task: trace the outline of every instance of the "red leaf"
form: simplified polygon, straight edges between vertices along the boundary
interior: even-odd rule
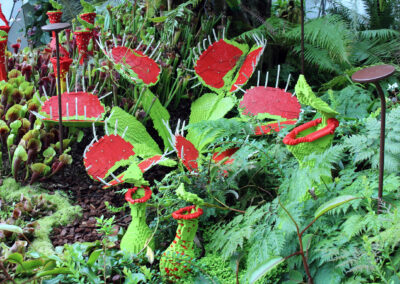
[[[265,113],[272,115],[279,116],[286,119],[298,119],[300,112],[301,107],[296,97],[287,92],[283,90],[278,88],[266,87],[258,86],[246,91],[240,104],[240,107],[244,109],[242,113],[244,115],[255,115]]]
[[[198,165],[197,160],[199,156],[199,152],[191,142],[182,136],[176,134],[175,138],[176,142],[175,143],[175,147],[177,150],[178,157],[179,157],[186,168],[191,171],[196,170],[198,169]]]
[[[104,136],[97,142],[92,145],[86,153],[86,157],[84,159],[84,163],[88,173],[91,176],[96,180],[98,180],[98,177],[104,178],[109,170],[114,166],[116,162],[123,160],[128,160],[131,156],[135,155],[132,144],[126,141],[121,137],[117,135],[107,135],[109,136]]]
[[[66,92],[62,94],[62,115],[63,119],[67,119],[67,102],[69,107],[69,121],[72,120],[73,122],[76,115],[76,110],[78,110],[78,116],[85,116],[85,105],[86,107],[86,120],[82,120],[88,122],[86,121],[94,120],[105,112],[104,106],[102,106],[97,96],[90,93],[84,92],[74,92],[68,93]],[[45,113],[50,116],[50,106],[52,109],[52,119],[46,119],[44,120],[58,121],[59,116],[58,109],[58,97],[54,96],[49,98],[49,100],[45,101],[41,109]],[[78,103],[78,107],[76,109],[76,98]]]
[[[142,80],[145,84],[149,84],[156,83],[158,79],[158,75],[160,74],[161,70],[157,63],[152,59],[144,54],[143,52],[136,50],[128,49],[130,48],[119,46],[121,47],[116,47],[112,49],[112,56],[116,64],[121,63],[125,63],[130,66],[134,73],[137,74],[138,78]]]
[[[248,54],[241,67],[239,71],[239,75],[237,79],[234,84],[233,84],[231,89],[230,92],[233,92],[238,89],[235,85],[239,86],[245,84],[252,75],[258,62],[259,58],[265,49],[263,47],[259,47],[259,48],[254,50]]]
[[[278,124],[277,122],[270,123],[256,127],[255,131],[255,135],[261,135],[268,134],[272,131],[278,132],[286,126],[283,125],[293,125],[297,123],[297,120],[293,120],[291,121],[283,121]],[[279,126],[280,124],[280,128]]]
[[[230,157],[235,153],[236,153],[239,148],[231,148],[219,153],[214,153],[212,158],[214,161],[215,162],[219,162],[226,158],[226,157]],[[229,164],[233,163],[234,159],[232,158],[225,161],[224,164]]]
[[[142,172],[143,173],[149,169],[152,165],[160,161],[162,157],[161,155],[157,155],[143,161],[138,165],[140,169]]]
[[[123,179],[124,175],[122,174],[116,178],[118,178],[118,180],[114,179],[108,182],[109,185],[105,185],[101,188],[106,189],[111,187],[125,182]]]
[[[221,38],[219,41],[209,46],[206,51],[202,53],[197,61],[195,69],[196,74],[201,77],[206,84],[210,86],[218,89],[224,87],[225,84],[223,79],[227,73],[235,67],[240,57],[243,53],[240,49],[233,45],[226,42]]]

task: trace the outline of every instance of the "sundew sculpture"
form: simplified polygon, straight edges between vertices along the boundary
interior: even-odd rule
[[[198,218],[203,214],[203,210],[195,205],[191,205],[180,209],[172,213],[172,217],[178,222],[178,225],[175,238],[168,248],[162,255],[160,262],[160,273],[167,281],[177,282],[181,279],[187,278],[192,271],[191,262],[195,256],[193,247],[194,245],[194,240],[198,226]]]
[[[131,211],[132,221],[128,227],[126,232],[121,241],[120,246],[122,250],[137,254],[147,246],[154,250],[155,246],[154,240],[152,237],[152,231],[148,226],[146,222],[146,202],[151,198],[152,192],[150,188],[146,186],[139,187],[135,187],[128,190],[125,195],[125,199],[129,204]]]

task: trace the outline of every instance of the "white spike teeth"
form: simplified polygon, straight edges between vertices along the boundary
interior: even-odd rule
[[[216,43],[218,40],[218,39],[216,35],[215,29],[211,30],[213,31],[213,35]]]

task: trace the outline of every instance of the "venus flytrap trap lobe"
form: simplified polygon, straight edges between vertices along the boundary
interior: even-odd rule
[[[117,46],[117,43],[110,51],[106,46],[101,43],[101,38],[97,43],[104,54],[114,65],[116,70],[125,78],[135,84],[148,86],[152,86],[156,84],[160,78],[161,70],[160,66],[157,63],[161,54],[161,51],[155,61],[152,57],[156,55],[160,42],[153,51],[150,56],[146,56],[146,52],[153,42],[154,38],[153,37],[147,48],[144,52],[138,50],[141,44],[135,49],[123,46]]]
[[[280,66],[278,64],[278,72],[275,87],[267,87],[269,74],[267,71],[264,87],[259,85],[260,79],[260,73],[258,73],[258,81],[257,86],[245,91],[243,91],[244,95],[239,105],[241,116],[246,119],[246,117],[253,116],[259,119],[273,119],[278,121],[263,123],[255,128],[255,135],[262,135],[271,133],[271,131],[278,132],[287,125],[292,125],[296,124],[300,114],[301,107],[296,97],[288,92],[287,91],[290,81],[290,73],[287,82],[284,90],[278,87]]]
[[[213,29],[215,43],[210,43],[210,45],[202,54],[200,44],[198,47],[199,56],[197,56],[195,48],[193,48],[193,52],[196,58],[195,74],[201,82],[193,86],[192,88],[202,84],[219,94],[230,94],[238,90],[240,85],[245,85],[255,70],[257,64],[266,46],[266,40],[253,36],[256,43],[253,48],[249,51],[249,47],[245,44],[239,44],[233,41],[227,40],[223,38],[218,40]]]

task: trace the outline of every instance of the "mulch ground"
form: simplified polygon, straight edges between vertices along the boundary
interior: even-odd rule
[[[102,238],[96,231],[96,217],[104,216],[106,218],[110,218],[115,215],[115,224],[120,227],[126,229],[131,220],[129,206],[123,211],[116,213],[110,212],[105,205],[106,200],[111,206],[120,207],[126,203],[123,194],[116,192],[123,188],[119,186],[109,189],[102,189],[102,184],[98,182],[94,182],[87,174],[83,164],[82,155],[85,148],[90,142],[93,136],[90,128],[84,130],[85,132],[84,139],[79,143],[73,143],[71,154],[73,158],[73,163],[58,174],[42,183],[41,186],[50,191],[63,190],[70,196],[72,204],[81,206],[83,212],[82,217],[67,225],[53,228],[50,238],[54,246],[60,246],[77,242],[91,242]],[[146,180],[153,184],[154,180],[160,180],[172,169],[162,166],[155,166],[148,171],[145,175]],[[171,123],[174,127],[178,118],[183,119],[188,118],[190,109],[187,105],[181,104],[175,112],[171,112]],[[148,130],[156,140],[162,140],[154,137],[155,132],[153,128]],[[97,129],[97,135],[101,138],[101,129]]]

